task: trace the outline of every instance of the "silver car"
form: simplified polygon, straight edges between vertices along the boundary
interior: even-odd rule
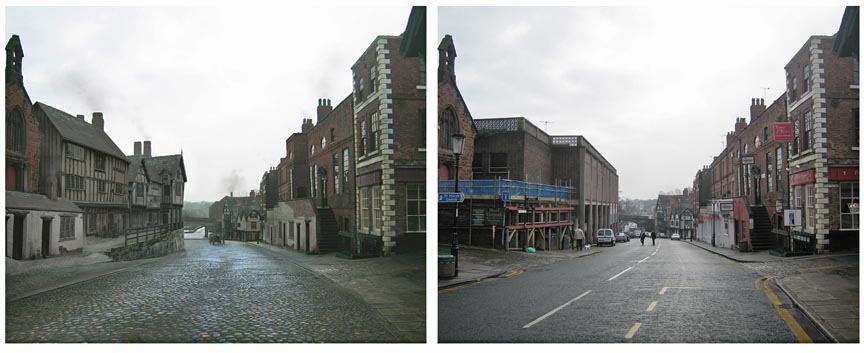
[[[598,246],[602,246],[604,244],[608,244],[615,247],[615,239],[614,232],[610,229],[599,229],[597,233],[597,240]]]

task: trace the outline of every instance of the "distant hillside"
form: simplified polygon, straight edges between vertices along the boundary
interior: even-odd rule
[[[214,203],[207,201],[202,201],[198,202],[184,202],[183,211],[184,217],[190,217],[205,218],[209,217],[209,207]]]

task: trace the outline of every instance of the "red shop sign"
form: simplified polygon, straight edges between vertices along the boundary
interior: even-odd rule
[[[830,168],[830,180],[835,181],[850,181],[859,180],[859,172],[858,167],[839,167],[835,168]]]
[[[815,183],[815,170],[811,169],[806,171],[801,172],[790,175],[790,185],[794,186],[795,185],[807,184],[811,183]]]
[[[791,142],[793,139],[793,126],[791,122],[776,122],[773,124],[774,140],[777,142]]]

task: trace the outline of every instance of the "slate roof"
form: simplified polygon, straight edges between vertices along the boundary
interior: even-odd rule
[[[166,170],[170,171],[171,173],[175,173],[179,169],[185,183],[187,179],[184,165],[182,155],[178,154],[176,155],[159,156],[149,157],[145,157],[144,161],[145,167],[151,180],[154,178],[160,178],[161,173]]]
[[[34,106],[44,112],[50,122],[58,131],[64,139],[79,145],[87,147],[128,162],[129,160],[126,156],[106,133],[102,130],[74,116],[45,104],[37,101]]]
[[[6,191],[5,200],[7,209],[35,210],[80,213],[84,212],[71,201],[67,199],[61,198],[52,201],[47,197],[41,194],[27,193],[12,191]]]

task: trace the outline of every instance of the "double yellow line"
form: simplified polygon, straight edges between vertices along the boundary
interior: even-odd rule
[[[756,289],[765,292],[775,309],[788,325],[800,343],[814,343],[810,336],[806,333],[800,325],[792,316],[787,309],[781,307],[781,302],[777,296],[775,295],[768,282],[774,276],[767,276],[755,280]]]

